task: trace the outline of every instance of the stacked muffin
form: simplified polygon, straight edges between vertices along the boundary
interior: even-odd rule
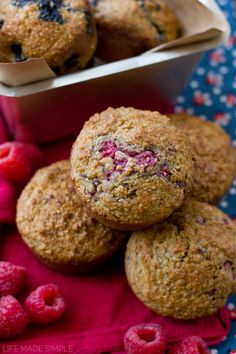
[[[56,74],[70,73],[84,68],[89,65],[94,54],[107,61],[118,60],[137,55],[164,42],[174,40],[179,35],[179,23],[174,13],[165,0],[90,0],[63,0],[1,0],[0,5],[0,62],[20,62],[32,58],[43,58]]]
[[[157,112],[145,111],[122,107],[117,109],[110,108],[99,114],[95,114],[84,126],[72,148],[71,161],[64,161],[39,170],[23,191],[18,203],[17,212],[17,225],[24,241],[43,262],[63,271],[87,271],[95,268],[113,254],[120,246],[125,237],[124,231],[133,231],[127,245],[125,264],[127,279],[136,296],[148,307],[159,314],[182,319],[187,319],[205,316],[214,312],[224,305],[228,296],[236,289],[236,226],[225,214],[209,203],[219,200],[229,187],[236,172],[236,155],[231,146],[229,137],[222,129],[209,122],[204,122],[194,117],[179,115],[169,118]]]

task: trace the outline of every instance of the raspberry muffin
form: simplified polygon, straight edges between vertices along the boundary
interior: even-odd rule
[[[18,62],[23,61],[29,58],[36,58],[43,57],[56,74],[60,74],[75,71],[86,66],[93,55],[96,47],[97,40],[96,29],[89,5],[87,0],[0,0],[0,62]]]
[[[184,135],[170,123],[170,119],[157,112],[145,111],[122,107],[117,109],[110,108],[99,114],[95,114],[85,125],[73,146],[71,157],[72,175],[78,195],[83,203],[87,206],[91,215],[101,222],[115,229],[131,230],[147,227],[166,218],[182,204],[185,194],[191,186],[193,171],[193,163],[190,150]]]
[[[70,165],[69,161],[61,161],[48,167],[43,168],[38,171],[22,192],[17,204],[17,225],[24,241],[33,252],[41,261],[58,270],[65,272],[81,272],[96,269],[98,265],[114,254],[120,246],[124,238],[124,234],[102,225],[90,216],[87,211],[80,203],[76,195],[70,176]]]
[[[178,37],[179,29],[179,23],[175,15],[165,0],[90,0],[97,25],[98,33],[98,46],[97,53],[99,57],[107,61],[111,61],[118,60],[138,55],[147,50],[168,41],[174,40]]]
[[[185,132],[189,139],[192,147],[195,159],[195,173],[191,195],[194,199],[215,204],[228,190],[236,174],[236,154],[231,144],[230,138],[222,128],[209,121],[204,121],[196,117],[183,113],[170,115],[173,124],[184,132]]]
[[[125,259],[125,264],[127,279],[136,296],[148,307],[155,312],[164,316],[171,316],[178,319],[192,319],[209,315],[215,312],[225,304],[228,296],[236,290],[236,226],[225,214],[215,207],[206,203],[189,200],[167,220],[146,230],[134,232],[128,242]]]

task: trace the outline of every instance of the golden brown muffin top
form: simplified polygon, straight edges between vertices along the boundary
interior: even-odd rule
[[[123,107],[116,109],[110,108],[99,114],[95,114],[84,126],[73,146],[71,157],[72,171],[72,177],[80,197],[95,217],[101,217],[103,222],[109,222],[113,227],[124,226],[128,228],[148,226],[170,215],[173,210],[179,207],[183,200],[186,191],[190,189],[193,171],[193,164],[190,151],[184,135],[171,124],[169,119],[158,112],[145,111]]]
[[[98,44],[98,55],[105,60],[109,61],[122,59],[139,54],[164,42],[176,39],[179,33],[179,24],[178,20],[166,1],[160,0],[107,0],[97,0],[99,1],[90,0],[98,28],[99,43]]]
[[[136,295],[151,309],[160,314],[181,319],[190,319],[209,315],[224,305],[229,295],[236,290],[236,226],[227,215],[215,207],[205,203],[189,200],[182,205],[180,209],[165,221],[146,230],[134,232],[129,240],[126,253],[126,271],[128,280]]]
[[[38,58],[43,57],[49,65],[56,71],[65,72],[84,67],[90,59],[94,52],[96,47],[96,31],[88,0],[34,0],[30,1],[24,0],[1,0],[0,5],[0,18],[1,22],[0,33],[0,62],[8,62],[23,61],[30,58]]]
[[[187,135],[192,147],[196,163],[195,164],[195,171],[192,191],[191,192],[192,197],[198,200],[212,203],[216,203],[226,192],[230,186],[236,173],[236,154],[231,144],[230,136],[220,127],[209,121],[204,121],[196,117],[183,113],[170,115],[171,121],[174,125]]]
[[[85,208],[81,204],[75,192],[73,184],[70,177],[70,165],[69,161],[60,161],[42,169],[38,170],[34,176],[22,192],[17,204],[17,225],[23,239],[26,243],[38,256],[46,261],[62,264],[75,264],[90,262],[110,255],[117,249],[123,238],[123,233],[114,231],[107,227],[102,225],[90,216]]]

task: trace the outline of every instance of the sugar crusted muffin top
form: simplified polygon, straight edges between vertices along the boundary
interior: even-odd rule
[[[79,196],[89,209],[93,216],[113,227],[129,229],[148,226],[168,216],[182,203],[186,191],[190,188],[193,171],[193,164],[190,151],[183,134],[171,125],[168,118],[157,112],[145,111],[122,107],[117,109],[110,108],[99,114],[95,114],[85,125],[73,146],[71,157],[72,175]]]
[[[123,233],[111,229],[99,223],[89,215],[86,209],[82,206],[76,195],[73,184],[70,177],[70,161],[60,161],[42,169],[38,170],[34,176],[22,192],[17,204],[17,225],[24,241],[33,251],[38,257],[47,263],[58,265],[77,265],[85,269],[90,263],[99,262],[111,255],[118,249],[124,237]]]
[[[148,307],[154,311],[165,316],[171,316],[181,319],[191,319],[206,316],[216,311],[224,305],[229,295],[236,290],[236,227],[229,217],[215,207],[205,203],[188,200],[181,208],[165,221],[146,230],[134,232],[128,242],[125,261],[127,278],[131,287],[136,295]]]
[[[209,121],[203,121],[197,117],[192,116],[184,113],[180,113],[170,115],[171,121],[174,125],[186,134],[191,144],[195,160],[195,170],[192,189],[190,195],[197,200],[213,203],[217,203],[222,196],[226,193],[230,186],[236,173],[236,153],[233,149],[229,135],[219,126],[216,125]]]

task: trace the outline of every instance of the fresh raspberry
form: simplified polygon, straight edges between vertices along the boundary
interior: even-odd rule
[[[236,309],[232,309],[231,311],[230,309],[230,316],[231,320],[236,320]]]
[[[25,285],[26,281],[27,273],[25,268],[23,267],[14,265],[8,262],[2,261],[0,263],[0,296],[12,295],[16,295],[22,288]]]
[[[65,303],[59,292],[59,290],[57,286],[53,284],[49,284],[45,285],[42,285],[32,292],[30,294],[27,298],[25,302],[25,307],[31,319],[32,323],[37,324],[46,324],[53,321],[57,319],[64,313],[65,309]]]
[[[172,350],[171,349],[170,354],[210,354],[210,350],[208,348],[206,343],[202,338],[195,336],[189,336],[191,337],[186,337],[183,341],[174,346]]]
[[[39,167],[42,159],[42,155],[39,149],[36,145],[23,143],[19,142],[7,142],[0,145],[0,173],[3,177],[11,182],[22,183],[28,181],[32,175],[35,169]]]
[[[101,154],[102,152],[102,157],[109,157],[113,158],[115,157],[115,153],[119,150],[118,149],[116,145],[113,141],[107,140],[109,141],[106,141],[102,142],[100,149]]]
[[[141,324],[136,326],[129,328],[125,335],[124,340],[125,348],[128,354],[160,354],[165,353],[167,346],[167,336],[164,330],[161,325],[155,324]]]
[[[0,337],[1,339],[13,337],[23,332],[29,322],[29,316],[19,302],[12,296],[8,295],[9,296],[3,296],[0,300]]]

